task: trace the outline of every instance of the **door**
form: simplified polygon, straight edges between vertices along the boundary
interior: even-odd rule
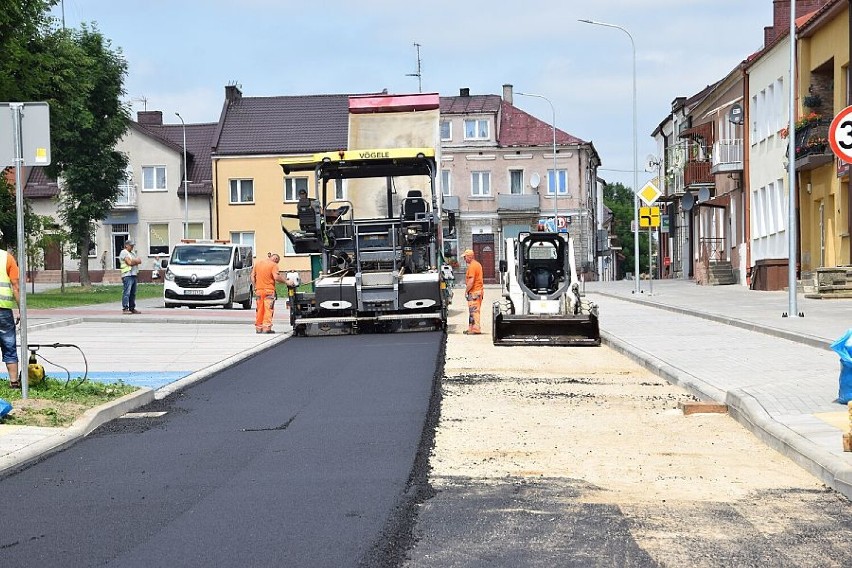
[[[124,247],[124,243],[129,237],[129,233],[113,233],[112,236],[113,248],[112,252],[113,260],[113,269],[120,270],[119,255]]]
[[[60,249],[60,245],[58,241],[52,241],[44,248],[44,270],[61,270],[62,258]]]
[[[472,235],[473,239],[473,250],[476,258],[481,264],[483,268],[483,279],[484,283],[496,283],[495,272],[495,255],[494,234],[481,234],[479,235]]]

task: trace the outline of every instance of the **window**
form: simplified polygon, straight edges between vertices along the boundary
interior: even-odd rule
[[[166,176],[166,170],[165,166],[143,166],[142,170],[143,186],[143,191],[165,191],[167,187]]]
[[[308,177],[301,177],[297,178],[285,178],[284,199],[285,202],[294,202],[298,201],[298,191],[303,190],[308,191]]]
[[[464,121],[465,132],[464,137],[467,140],[486,140],[490,138],[489,121],[485,119],[468,119]]]
[[[523,176],[523,170],[509,170],[509,188],[511,194],[523,194],[524,183]]]
[[[442,195],[447,196],[452,195],[451,176],[451,170],[441,170],[441,181]]]
[[[203,239],[204,237],[203,223],[187,223],[187,233],[186,238],[191,239]]]
[[[232,179],[230,182],[230,204],[247,203],[253,203],[253,180],[249,179]]]
[[[346,199],[346,180],[339,179],[335,180],[334,193],[334,200],[341,201]]]
[[[96,235],[91,233],[88,249],[88,258],[94,258],[97,256]],[[79,244],[75,244],[75,253],[79,258]]]
[[[148,239],[149,247],[148,254],[152,256],[158,255],[169,256],[169,226],[167,223],[157,224],[151,223],[148,228]]]
[[[563,196],[568,195],[567,180],[567,170],[557,170],[558,190],[558,194]],[[548,172],[548,184],[547,195],[554,195],[554,172],[551,168]]]
[[[488,197],[491,195],[490,186],[490,172],[484,171],[486,172],[471,172],[471,196],[476,197]]]
[[[440,137],[441,141],[452,141],[452,133],[451,122],[448,120],[442,120],[440,123]]]
[[[232,231],[230,234],[230,239],[232,243],[240,245],[248,246],[252,247],[252,252],[253,256],[256,256],[256,251],[254,250],[255,244],[255,236],[254,232],[236,232]]]

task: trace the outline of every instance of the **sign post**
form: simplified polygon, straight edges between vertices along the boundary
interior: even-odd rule
[[[649,283],[649,295],[653,295],[653,282],[654,276],[653,253],[653,241],[652,234],[653,228],[660,226],[660,211],[659,207],[651,207],[657,201],[661,195],[660,191],[653,182],[649,181],[643,187],[638,194],[641,199],[649,206],[640,208],[640,219],[643,215],[642,211],[647,211],[646,222],[640,221],[640,225],[648,227]]]
[[[22,399],[28,398],[28,377],[27,368],[28,354],[26,304],[26,243],[24,230],[23,173],[23,166],[50,166],[50,137],[48,104],[43,102],[13,103],[0,103],[0,166],[13,165],[15,170],[17,230],[17,251],[19,270],[19,291],[20,325],[20,354],[18,367],[21,377]],[[3,141],[3,132],[11,132],[11,145],[9,137]]]

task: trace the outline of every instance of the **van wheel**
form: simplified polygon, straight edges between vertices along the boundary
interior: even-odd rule
[[[241,303],[242,308],[245,310],[251,310],[252,308],[252,303],[254,294],[252,288],[250,288],[248,297],[245,301]]]
[[[228,301],[223,305],[224,310],[225,309],[231,309],[233,308],[234,298],[234,291],[232,287],[229,293]]]

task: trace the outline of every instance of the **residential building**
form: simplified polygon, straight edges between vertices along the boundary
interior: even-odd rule
[[[849,188],[849,165],[837,159],[828,145],[828,130],[832,117],[852,103],[850,96],[850,4],[843,0],[831,0],[814,13],[798,29],[798,83],[796,92],[800,122],[806,122],[795,135],[796,151],[795,163],[797,176],[800,234],[800,259],[802,278],[807,274],[817,274],[823,269],[852,265],[852,248],[850,244],[850,229],[852,225],[852,199]]]
[[[215,190],[214,237],[252,246],[256,255],[265,256],[269,252],[283,252],[281,269],[291,271],[300,271],[310,275],[311,263],[309,255],[296,254],[282,233],[280,216],[283,212],[296,213],[298,190],[304,188],[314,195],[315,179],[312,173],[300,172],[285,176],[277,160],[286,156],[309,156],[314,153],[347,148],[349,94],[259,97],[244,97],[238,86],[230,85],[225,88],[225,99],[217,130],[213,138],[212,165]]]
[[[132,237],[137,241],[136,249],[145,261],[143,267],[152,269],[156,259],[167,259],[172,246],[184,236],[184,220],[188,221],[188,237],[210,237],[212,182],[210,163],[210,143],[216,124],[186,125],[186,151],[187,165],[184,169],[183,125],[163,125],[161,111],[143,111],[138,114],[138,121],[131,121],[125,134],[117,144],[116,149],[128,156],[129,161],[124,181],[108,215],[96,224],[87,258],[91,281],[120,281],[118,258],[125,240]],[[58,209],[58,199],[62,184],[48,178],[42,168],[33,168],[26,179],[25,194],[35,213],[53,218],[57,229],[62,225]],[[44,267],[39,280],[59,282],[60,272],[64,266],[66,282],[79,281],[79,252],[61,254],[58,245],[51,245],[44,255]],[[140,278],[145,281],[151,273],[142,271]],[[188,173],[189,183],[184,185],[184,171]]]
[[[556,217],[559,228],[573,234],[579,270],[590,280],[598,278],[596,261],[599,251],[597,233],[602,224],[599,214],[597,170],[601,162],[593,144],[556,129],[556,154],[553,143],[554,127],[515,107],[513,101],[513,86],[503,85],[503,95],[472,95],[467,88],[460,89],[459,96],[441,96],[440,128],[441,132],[441,181],[444,211],[455,216],[455,234],[445,237],[445,255],[454,265],[463,249],[471,248],[483,266],[485,282],[498,281],[497,267],[506,238],[515,237],[522,231],[534,231]]]

